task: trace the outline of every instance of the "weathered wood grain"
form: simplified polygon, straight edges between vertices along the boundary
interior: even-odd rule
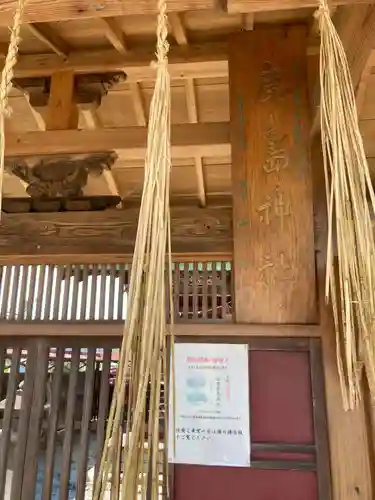
[[[55,73],[51,78],[51,85],[46,120],[46,130],[53,130],[78,129],[78,110],[75,101],[74,71],[64,70]]]
[[[259,12],[281,10],[305,8],[316,8],[318,4],[317,0],[241,0],[228,0],[227,6],[228,12],[233,13]],[[352,4],[354,0],[330,0],[329,4],[334,6]],[[356,3],[369,3],[368,0],[356,0]]]
[[[303,338],[320,337],[320,327],[315,325],[267,325],[235,324],[228,322],[208,323],[180,323],[174,324],[174,334],[178,337],[187,338],[194,342],[200,339],[205,342],[217,338],[233,343],[237,339],[241,342],[247,337],[292,337]],[[103,338],[122,337],[124,330],[123,321],[98,321],[66,322],[57,320],[53,322],[40,322],[0,321],[0,337],[9,336],[14,337],[40,337],[47,336],[60,338],[64,336],[72,339],[82,337],[99,337]]]
[[[73,71],[77,74],[99,74],[124,71],[128,81],[153,80],[156,75],[156,68],[150,64],[155,58],[155,47],[152,45],[135,50],[130,50],[124,54],[118,52],[114,49],[72,51],[66,58],[62,58],[56,54],[44,54],[20,55],[15,66],[14,78],[25,78],[46,77],[63,70]],[[168,69],[172,78],[217,77],[226,76],[228,71],[227,54],[227,47],[224,41],[219,43],[192,44],[188,46],[171,46]]]
[[[323,361],[323,371],[325,386],[331,473],[332,481],[332,500],[369,500],[374,497],[372,475],[373,467],[371,446],[367,426],[365,411],[363,401],[355,411],[344,411],[338,372],[335,333],[331,307],[326,305],[324,300],[325,290],[326,255],[327,233],[327,211],[325,193],[325,185],[320,136],[316,135],[312,143],[312,164],[314,191],[314,209],[320,228],[320,242],[316,260],[320,302],[319,306]]]
[[[142,0],[135,2],[131,0],[102,0],[99,2],[93,2],[89,0],[60,0],[52,2],[45,0],[30,0],[27,4],[24,15],[23,22],[29,23],[40,22],[53,22],[74,19],[74,20],[83,19],[130,15],[145,15],[156,14],[157,10],[157,3],[152,0]],[[192,10],[211,9],[215,8],[217,4],[216,0],[168,0],[168,11],[183,11]],[[9,0],[0,4],[0,24],[7,27],[11,24],[16,6],[16,0]]]
[[[121,150],[126,151],[126,159],[144,160],[147,137],[147,127],[125,127],[123,128],[107,128],[92,130],[76,130],[40,131],[20,133],[10,133],[6,135],[6,156],[25,156],[58,154],[93,153],[114,150]],[[215,157],[230,156],[229,124],[224,122],[220,123],[181,124],[172,126],[171,135],[171,153],[173,158],[189,158],[196,155]]]
[[[229,64],[231,120],[232,167],[236,317],[239,322],[278,323],[312,323],[316,321],[315,273],[312,192],[312,185],[309,158],[309,111],[307,97],[306,56],[306,30],[301,26],[284,29],[274,28],[242,33],[233,37],[230,43]]]
[[[145,15],[156,14],[157,8],[156,2],[149,0],[143,0],[135,2],[131,0],[102,0],[98,2],[90,2],[90,0],[60,0],[56,2],[49,2],[45,0],[29,0],[25,8],[24,22],[28,23],[41,22],[53,22],[72,19],[83,19],[132,15]],[[229,13],[270,11],[284,9],[295,9],[317,6],[317,1],[312,0],[229,0],[227,6]],[[220,8],[221,2],[214,0],[168,0],[168,11],[185,11]],[[7,27],[11,24],[16,4],[16,0],[9,0],[0,4],[0,24]],[[333,5],[348,4],[354,0],[332,0]],[[357,4],[366,0],[356,0]]]
[[[48,214],[34,213],[24,214],[3,214],[0,229],[0,263],[38,263],[115,262],[121,262],[129,259],[133,252],[138,220],[139,209],[127,209],[125,210],[111,210],[100,212],[60,213]],[[175,207],[171,212],[172,248],[174,255],[189,256],[208,253],[210,257],[218,256],[223,257],[232,255],[232,219],[231,208],[219,207],[202,209],[190,207]]]

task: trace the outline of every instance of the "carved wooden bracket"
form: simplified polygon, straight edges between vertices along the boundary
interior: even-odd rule
[[[84,106],[99,106],[103,97],[107,94],[109,90],[126,80],[126,75],[122,72],[115,73],[84,75],[75,75],[75,95],[77,104]],[[14,84],[25,92],[29,97],[30,104],[35,108],[41,108],[47,106],[50,92],[50,77],[42,77],[38,78],[30,78],[14,79]]]
[[[83,189],[87,183],[88,175],[100,176],[105,169],[111,169],[118,156],[115,152],[104,152],[102,153],[87,155],[76,155],[68,157],[64,157],[48,156],[36,158],[11,158],[6,161],[5,168],[7,173],[15,175],[25,183],[27,184],[26,191],[31,198],[54,198],[58,197],[69,198],[75,198],[83,196]]]

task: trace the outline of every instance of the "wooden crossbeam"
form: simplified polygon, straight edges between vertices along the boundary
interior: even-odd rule
[[[90,0],[57,0],[53,2],[46,0],[28,0],[26,7],[23,22],[27,23],[46,22],[54,22],[75,19],[73,20],[110,17],[130,15],[145,15],[156,14],[157,10],[157,3],[153,0],[142,0],[138,1],[128,0],[102,0],[99,2],[93,2]],[[217,8],[218,2],[215,0],[167,0],[168,11],[210,10]],[[8,0],[10,1],[0,3],[0,25],[5,26],[11,25],[16,7],[17,0]]]
[[[78,74],[92,74],[123,71],[126,73],[128,81],[137,81],[154,79],[156,69],[149,64],[155,60],[155,50],[153,46],[145,49],[133,50],[121,53],[114,49],[100,50],[90,50],[79,52],[71,52],[65,60],[55,54],[20,55],[15,70],[14,78],[45,77],[62,70],[73,71]],[[172,47],[169,56],[169,70],[172,78],[218,77],[227,75],[228,70],[227,57],[227,48],[226,43],[213,43],[201,45],[177,46]]]
[[[130,209],[122,210],[109,210],[101,212],[84,212],[9,214],[3,214],[0,230],[0,263],[53,263],[98,262],[118,262],[128,260],[134,249],[139,209]],[[232,207],[219,206],[207,208],[187,207],[171,207],[171,218],[172,251],[175,256],[194,256],[205,253],[220,258],[227,258],[231,256],[232,248]]]
[[[317,0],[240,0],[227,0],[227,9],[229,13],[238,13],[274,11],[304,8],[316,8],[318,4]],[[349,5],[354,3],[358,4],[362,3],[365,4],[370,2],[367,0],[330,0],[329,4],[334,7],[340,5]]]
[[[54,31],[52,27],[45,23],[36,23],[34,24],[28,24],[27,26],[31,33],[60,57],[66,57],[70,51],[69,45]]]
[[[156,75],[156,69],[151,63],[155,58],[155,50],[153,46],[120,52],[116,49],[74,51],[69,53],[67,57],[63,58],[56,54],[46,54],[20,55],[15,70],[14,79],[48,77],[59,71],[72,71],[76,74],[93,74],[114,73],[123,71],[126,75],[128,82],[133,83],[145,80],[154,80]],[[190,79],[210,77],[226,77],[228,73],[228,54],[226,42],[214,42],[205,44],[172,45],[169,56],[169,71],[172,79]],[[307,56],[316,56],[317,49],[313,47],[308,47]],[[119,47],[120,39],[111,39]],[[373,58],[375,57],[375,52],[371,51]],[[0,60],[4,60],[4,56],[0,55]],[[247,25],[246,29],[250,29],[251,25]]]
[[[90,130],[35,131],[20,133],[7,133],[6,138],[6,156],[31,156],[55,154],[69,154],[90,153],[114,150],[122,150],[127,159],[144,159],[147,136],[147,127],[127,127],[123,128],[109,128]],[[184,124],[171,126],[172,158],[184,158],[199,155],[203,157],[230,156],[229,123],[216,123]]]
[[[100,18],[131,15],[146,15],[155,14],[157,10],[157,3],[153,0],[142,0],[138,1],[128,0],[102,0],[98,2],[93,2],[89,0],[57,0],[53,2],[46,0],[28,0],[25,11],[24,22],[29,23],[52,22],[76,19]],[[304,8],[317,6],[317,0],[228,0],[227,9],[229,13],[240,13],[269,11]],[[197,10],[215,10],[222,9],[222,3],[215,0],[168,0],[168,12],[179,12]],[[0,4],[0,25],[5,26],[11,25],[16,5],[16,0],[9,0]],[[343,5],[353,3],[353,0],[332,0],[332,5]],[[366,3],[366,0],[356,0],[355,3]]]

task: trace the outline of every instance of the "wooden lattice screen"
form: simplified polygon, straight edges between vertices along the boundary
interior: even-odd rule
[[[82,500],[92,498],[92,492],[100,458],[119,357],[120,338],[84,339],[80,338],[19,339],[15,340],[3,337],[0,341],[0,376],[1,398],[0,407],[1,429],[0,452],[0,498],[8,500],[29,499],[41,499]],[[160,498],[164,497],[163,472],[160,468]],[[138,479],[140,492],[146,474]],[[110,499],[110,482],[104,499]],[[159,430],[163,433],[163,417]],[[126,421],[122,427],[126,433]]]
[[[0,319],[14,321],[85,321],[102,320],[117,321],[125,319],[126,303],[126,292],[129,286],[130,272],[130,264],[112,265],[78,265],[31,265],[27,266],[10,265],[1,267],[0,307]],[[231,262],[210,262],[196,263],[173,263],[173,305],[176,321],[230,321],[232,316],[232,297]]]

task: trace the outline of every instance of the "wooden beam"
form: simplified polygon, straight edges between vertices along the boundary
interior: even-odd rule
[[[323,361],[323,370],[325,382],[325,387],[332,485],[332,500],[369,500],[373,499],[371,471],[373,467],[363,401],[355,411],[344,411],[337,365],[336,340],[331,308],[324,303],[327,241],[327,211],[324,172],[320,138],[317,134],[312,141],[312,167],[314,191],[314,210],[319,227],[319,249],[316,255],[316,262],[320,303],[320,315]]]
[[[154,80],[156,75],[156,69],[151,63],[155,58],[155,47],[144,47],[126,52],[111,49],[76,51],[70,52],[66,59],[54,54],[47,54],[19,55],[15,70],[15,79],[48,77],[61,70],[70,70],[78,74],[100,74],[124,71],[128,82],[137,82],[145,80]],[[214,42],[210,43],[171,46],[169,60],[169,71],[172,79],[189,79],[209,77],[224,77],[228,75],[228,55],[226,42]],[[316,55],[317,48],[313,47],[307,50],[307,55]],[[0,54],[0,58],[4,59],[4,55]]]
[[[187,33],[186,32],[181,15],[178,13],[171,13],[168,17],[169,23],[174,37],[178,45],[187,45],[188,43]]]
[[[227,338],[232,342],[235,337],[243,338],[252,337],[291,337],[304,338],[319,337],[320,333],[320,328],[316,325],[259,325],[237,324],[226,322],[220,323],[216,322],[215,324],[202,323],[196,324],[174,324],[174,334],[178,337],[184,337],[201,338],[207,340],[207,338],[219,338],[223,339]],[[49,321],[43,322],[20,322],[0,321],[0,338],[9,335],[17,337],[23,336],[34,337],[44,336],[69,337],[69,336],[80,337],[85,336],[90,337],[97,336],[109,338],[110,337],[122,337],[123,333],[124,325],[123,321],[117,322],[112,321],[78,322]]]
[[[29,0],[25,8],[25,12],[22,21],[25,23],[48,22],[55,22],[67,20],[71,20],[136,15],[155,15],[157,12],[157,2],[150,0],[142,0],[138,1],[130,0],[101,0],[100,3],[94,3],[89,0],[60,0],[53,2],[46,0]],[[178,11],[205,10],[211,10],[217,8],[218,2],[215,0],[167,0],[167,12]],[[9,27],[11,25],[16,7],[17,1],[15,0],[0,3],[0,25]]]
[[[26,214],[3,214],[0,229],[0,264],[13,263],[44,263],[109,262],[128,261],[133,252],[138,220],[139,209],[127,209],[125,210],[111,210],[100,212],[71,212],[47,214],[34,213]],[[214,207],[202,209],[190,207],[171,207],[172,252],[176,257],[181,256],[188,258],[201,254],[209,254],[213,258],[228,258],[232,250],[232,216],[230,207]]]
[[[86,153],[91,153],[112,150],[125,150],[127,159],[144,159],[147,136],[147,127],[130,127],[128,128],[110,128],[91,130],[36,131],[21,133],[6,133],[6,156],[13,156]],[[216,123],[188,124],[173,125],[171,134],[172,148],[172,157],[178,158],[193,157],[197,155],[212,157],[219,156],[229,156],[231,152],[229,134],[229,123]]]
[[[273,11],[294,9],[307,8],[317,8],[318,4],[317,0],[282,0],[284,1],[276,0],[227,0],[227,9],[229,13],[234,14],[252,12],[254,13],[259,12]],[[348,5],[355,3],[369,3],[369,0],[330,0],[329,4],[333,6]]]
[[[33,24],[28,24],[27,27],[31,33],[60,57],[67,57],[70,51],[70,48],[66,41],[61,38],[52,27],[47,24],[37,23]]]
[[[75,100],[74,73],[71,71],[62,71],[52,74],[49,100],[47,109],[46,124],[46,130],[55,131],[70,129],[77,129],[78,125],[78,110]]]
[[[20,55],[15,69],[14,78],[25,78],[49,76],[61,70],[73,71],[78,74],[98,74],[123,71],[127,74],[127,81],[137,81],[155,79],[156,69],[149,64],[155,60],[155,47],[150,47],[121,53],[113,49],[72,52],[64,59],[55,54]],[[216,43],[191,45],[187,47],[181,46],[172,46],[169,57],[169,71],[172,78],[217,77],[226,76],[228,72],[227,53],[226,43]]]
[[[242,15],[242,21],[243,29],[246,31],[252,31],[254,28],[254,20],[255,16],[254,13],[248,13]]]
[[[127,50],[125,39],[125,36],[116,19],[114,18],[103,18],[103,22],[105,29],[106,36],[108,40],[114,47],[119,53],[124,54],[128,51]]]
[[[307,98],[306,57],[306,32],[303,26],[286,28],[269,28],[258,32],[250,31],[233,36],[230,41],[229,67],[231,123],[234,248],[236,321],[258,323],[311,323],[316,321],[314,234],[311,174],[309,160],[309,110]]]

